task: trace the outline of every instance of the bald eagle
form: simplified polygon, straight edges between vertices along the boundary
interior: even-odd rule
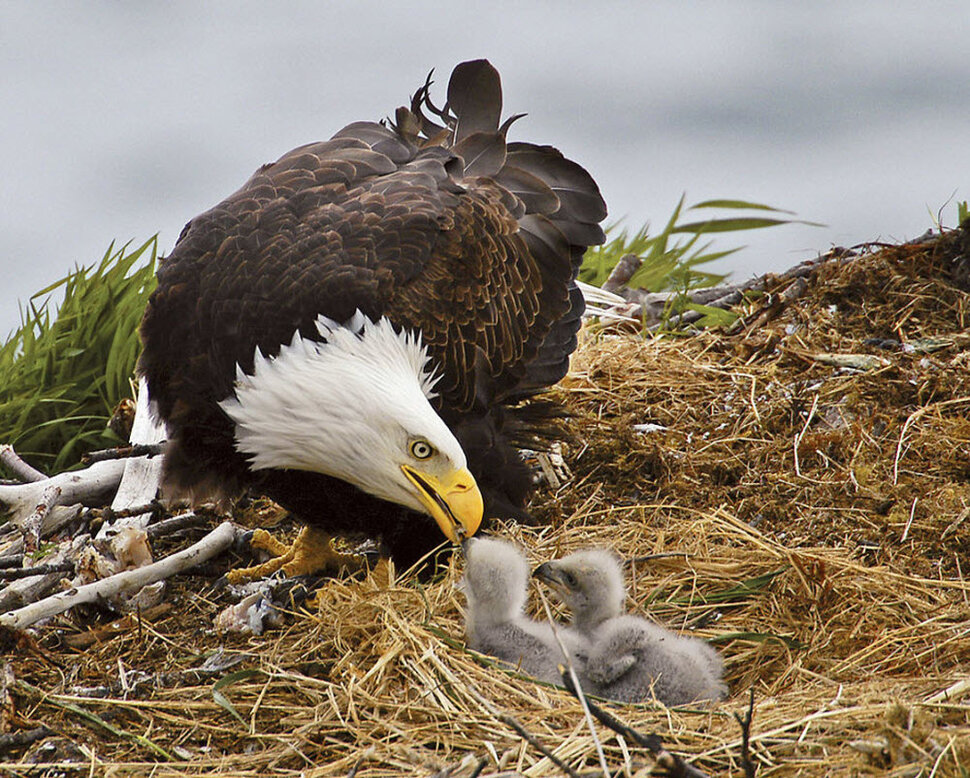
[[[139,365],[154,408],[169,430],[163,477],[163,493],[201,499],[235,496],[247,488],[266,495],[325,533],[354,533],[374,537],[399,564],[408,566],[440,543],[443,535],[453,541],[474,533],[485,517],[524,518],[532,481],[514,446],[539,431],[531,427],[528,400],[565,376],[585,303],[574,281],[585,249],[604,240],[605,204],[591,175],[551,146],[505,140],[514,116],[501,124],[502,96],[499,74],[486,60],[456,66],[441,109],[430,100],[431,76],[390,122],[353,122],[326,141],[300,146],[261,168],[237,191],[187,224],[170,255],[163,260],[141,327],[143,350]]]

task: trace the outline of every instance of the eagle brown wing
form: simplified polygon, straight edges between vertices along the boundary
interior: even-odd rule
[[[574,345],[583,301],[573,282],[584,249],[604,238],[597,223],[606,215],[602,199],[590,175],[550,147],[505,143],[505,127],[499,128],[501,89],[497,72],[484,60],[456,67],[448,92],[449,104],[440,111],[429,102],[427,83],[415,96],[411,109],[399,109],[394,126],[359,121],[338,132],[331,140],[299,147],[256,172],[242,188],[186,226],[170,256],[164,260],[142,326],[144,349],[140,366],[172,438],[166,466],[169,479],[183,489],[200,492],[220,483],[232,491],[243,478],[245,463],[232,446],[232,426],[216,404],[231,393],[237,367],[251,371],[255,349],[272,356],[299,331],[306,338],[318,337],[314,323],[320,314],[342,322],[359,310],[374,319],[385,315],[399,327],[420,330],[442,377],[437,386],[440,408],[447,418],[533,393],[561,378]],[[439,127],[424,114],[428,109],[445,123]]]

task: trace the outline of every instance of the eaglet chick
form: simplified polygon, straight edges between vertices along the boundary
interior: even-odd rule
[[[510,543],[492,538],[471,538],[464,543],[466,563],[463,586],[467,601],[466,634],[469,647],[513,665],[523,673],[543,681],[561,685],[559,665],[566,664],[550,623],[533,621],[524,613],[529,575],[528,563],[520,550]],[[589,652],[588,640],[570,630],[560,629],[560,636],[585,687],[582,658]]]
[[[591,648],[587,656],[586,673],[594,693],[617,701],[638,702],[655,698],[668,705],[677,705],[700,700],[718,700],[726,698],[727,688],[723,681],[723,667],[719,654],[704,641],[678,635],[638,616],[622,615],[626,592],[619,560],[605,549],[588,549],[540,566],[533,574],[551,585],[571,612],[573,630],[590,641]]]

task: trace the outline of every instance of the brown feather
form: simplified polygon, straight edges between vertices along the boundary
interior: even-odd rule
[[[498,130],[502,107],[502,93],[499,72],[486,60],[476,60],[459,64],[453,71],[447,90],[448,107],[456,118],[454,125],[454,144],[457,145],[470,136],[476,133],[494,133]]]

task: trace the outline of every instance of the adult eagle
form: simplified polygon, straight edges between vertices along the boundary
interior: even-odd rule
[[[532,433],[526,400],[565,376],[584,304],[574,278],[586,247],[603,242],[604,203],[590,174],[550,146],[505,141],[512,118],[500,126],[501,86],[498,72],[484,59],[456,66],[441,110],[429,98],[430,78],[391,123],[354,122],[326,141],[300,146],[258,170],[238,191],[187,224],[171,254],[161,264],[141,328],[143,353],[139,364],[155,408],[168,427],[163,491],[199,498],[230,497],[247,488],[263,493],[325,533],[360,533],[375,538],[400,565],[410,565],[442,541],[432,522],[452,541],[475,532],[484,516],[523,517],[532,478],[513,445]],[[296,558],[283,567],[291,575],[308,569]]]

